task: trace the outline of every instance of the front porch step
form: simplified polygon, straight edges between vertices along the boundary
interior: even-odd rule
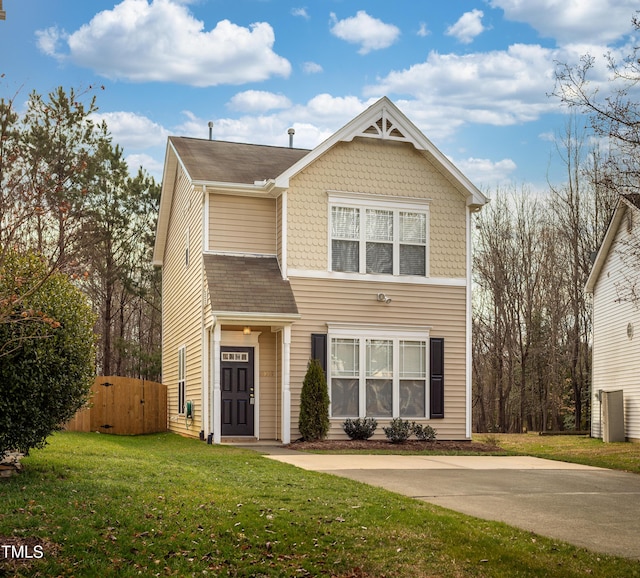
[[[221,437],[221,444],[241,444],[246,443],[248,444],[255,443],[259,440],[254,436],[237,436],[233,437]]]

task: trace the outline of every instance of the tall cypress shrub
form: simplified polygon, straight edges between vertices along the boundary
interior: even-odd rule
[[[327,384],[324,372],[318,360],[313,359],[309,362],[301,393],[299,421],[299,428],[302,438],[306,441],[313,441],[326,438],[329,428],[329,398]]]

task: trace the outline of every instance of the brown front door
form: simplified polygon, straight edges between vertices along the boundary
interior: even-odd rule
[[[223,436],[254,436],[254,349],[250,347],[221,347],[221,395],[222,427],[221,432]]]

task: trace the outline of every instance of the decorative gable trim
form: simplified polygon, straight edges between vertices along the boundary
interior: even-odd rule
[[[383,106],[378,117],[373,120],[366,119],[363,125],[367,127],[362,129],[358,133],[354,132],[350,140],[356,136],[364,138],[375,138],[385,140],[393,140],[403,142],[409,142],[415,146],[417,144],[406,134],[401,121],[398,120],[388,108]]]
[[[488,202],[488,198],[465,176],[459,170],[387,97],[383,97],[290,167],[275,179],[275,187],[286,190],[289,186],[289,180],[324,154],[339,142],[349,142],[358,137],[410,143],[429,160],[441,168],[443,172],[453,185],[465,198],[468,206],[478,209]]]

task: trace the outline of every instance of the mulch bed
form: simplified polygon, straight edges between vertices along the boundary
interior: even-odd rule
[[[408,440],[404,443],[394,444],[385,439],[367,440],[324,440],[312,442],[300,441],[295,441],[288,445],[289,449],[302,451],[311,450],[336,451],[353,450],[390,450],[398,453],[409,452],[426,452],[436,454],[446,452],[453,452],[457,451],[479,453],[494,453],[503,451],[499,447],[483,443],[470,441],[439,441],[427,442],[416,440]]]

